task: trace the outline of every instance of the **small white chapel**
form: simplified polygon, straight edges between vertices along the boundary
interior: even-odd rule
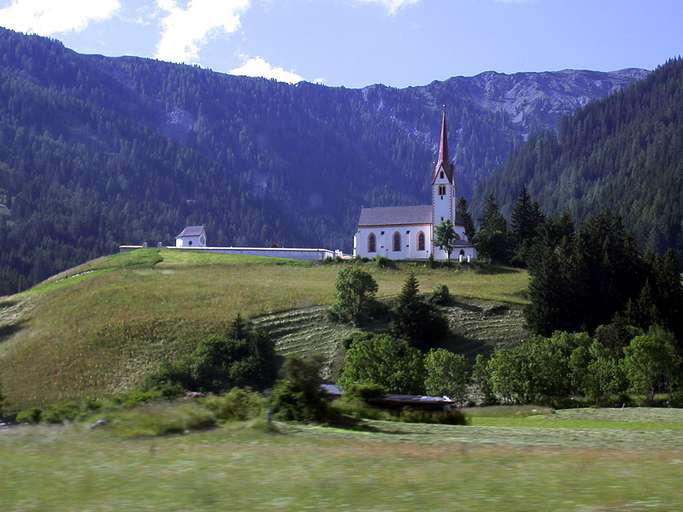
[[[438,158],[431,176],[432,192],[432,204],[414,206],[361,208],[357,229],[354,239],[354,256],[372,258],[378,256],[382,256],[395,260],[426,260],[432,255],[435,260],[447,260],[447,253],[433,244],[434,232],[437,226],[446,219],[450,219],[459,238],[451,254],[451,261],[471,261],[477,258],[476,250],[466,236],[463,222],[456,214],[457,197],[453,163],[449,160],[446,117],[444,110],[442,114]]]

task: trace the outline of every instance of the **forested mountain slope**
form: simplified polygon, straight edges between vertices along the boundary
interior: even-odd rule
[[[548,213],[555,214],[568,210],[578,222],[601,210],[609,210],[622,216],[628,231],[632,232],[646,249],[659,252],[672,247],[683,258],[683,59],[677,58],[658,68],[645,79],[603,100],[589,104],[561,122],[558,134],[550,130],[533,137],[490,177],[489,182],[477,191],[478,202],[493,191],[504,212],[509,213],[523,185]]]
[[[109,58],[77,54],[53,40],[0,29],[0,264],[0,294],[10,293],[93,256],[114,252],[119,243],[170,241],[186,223],[206,223],[211,244],[272,244],[322,246],[349,250],[360,205],[415,204],[428,199],[428,178],[436,144],[440,106],[447,104],[460,190],[468,198],[475,186],[533,131],[554,127],[560,117],[592,99],[602,97],[647,74],[643,69],[607,73],[576,71],[506,75],[488,72],[471,78],[458,77],[424,86],[398,89],[377,85],[361,89],[334,88],[306,83],[291,85],[268,80],[230,76],[193,67],[131,57]]]

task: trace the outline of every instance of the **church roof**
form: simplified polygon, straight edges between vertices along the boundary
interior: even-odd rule
[[[438,158],[437,162],[435,166],[432,178],[432,183],[434,183],[438,175],[440,170],[444,171],[450,183],[453,183],[453,164],[449,161],[448,144],[447,127],[445,107],[442,113]]]
[[[432,205],[419,205],[417,206],[389,207],[361,208],[361,211],[358,223],[358,227],[367,226],[399,225],[414,224],[432,224]]]
[[[176,238],[186,237],[199,236],[205,231],[204,226],[188,226],[183,229],[181,233],[176,236]]]

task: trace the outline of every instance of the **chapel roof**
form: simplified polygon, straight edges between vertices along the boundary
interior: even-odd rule
[[[387,207],[361,208],[361,211],[358,223],[359,226],[405,225],[408,224],[432,224],[432,205],[418,205],[416,206]]]

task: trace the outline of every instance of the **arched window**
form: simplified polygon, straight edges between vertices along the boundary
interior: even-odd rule
[[[372,253],[376,252],[376,237],[374,233],[370,233],[368,236],[368,253]]]
[[[399,232],[398,231],[394,233],[393,238],[393,251],[397,251],[395,252],[401,251],[401,236]]]
[[[424,251],[425,249],[425,236],[423,232],[419,232],[418,237],[418,251]]]

